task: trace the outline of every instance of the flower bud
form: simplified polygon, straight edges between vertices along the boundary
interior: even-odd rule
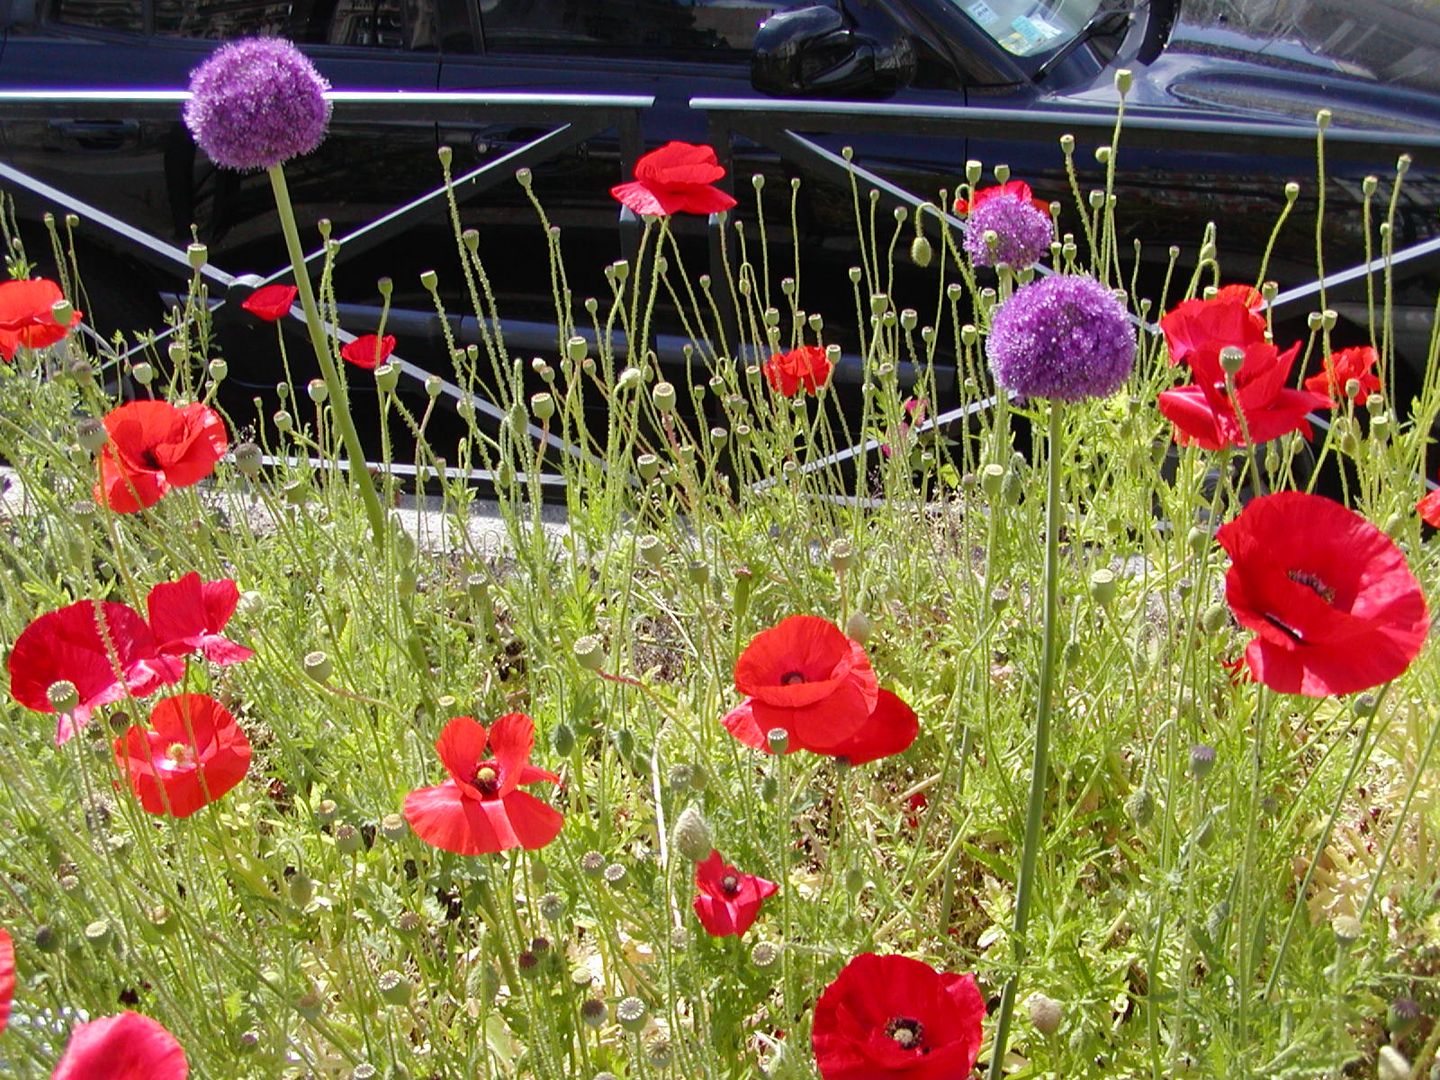
[[[701,862],[708,858],[714,847],[710,826],[701,811],[693,804],[684,809],[675,821],[672,837],[674,846],[681,855],[693,862]]]
[[[568,757],[574,749],[575,743],[575,735],[573,730],[568,724],[560,723],[551,730],[551,744],[554,751],[559,757]]]
[[[1197,780],[1203,780],[1212,771],[1216,758],[1216,752],[1214,748],[1205,744],[1195,744],[1190,748],[1189,761],[1189,770],[1192,777]]]
[[[1063,1019],[1063,1013],[1059,1002],[1041,993],[1037,992],[1030,995],[1026,1002],[1027,1009],[1031,1023],[1043,1036],[1053,1035],[1059,1028]]]
[[[921,268],[928,267],[932,260],[933,254],[932,245],[924,235],[917,235],[912,241],[910,248],[910,258],[913,264]]]
[[[138,383],[143,386],[149,386],[153,380],[154,376],[154,370],[152,365],[145,361],[141,361],[132,365],[131,374]]]
[[[847,637],[856,642],[863,645],[869,640],[873,632],[873,624],[863,611],[856,611],[851,614],[846,623],[845,630]]]
[[[1208,634],[1216,634],[1225,626],[1229,618],[1228,608],[1223,604],[1217,603],[1206,608],[1201,617],[1201,627]]]
[[[1154,799],[1148,789],[1142,786],[1134,790],[1126,800],[1125,809],[1137,826],[1144,827],[1153,820],[1155,811]]]

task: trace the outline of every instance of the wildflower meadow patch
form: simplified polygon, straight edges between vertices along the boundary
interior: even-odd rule
[[[1112,193],[1073,191],[1073,205],[1044,204],[1001,163],[967,163],[955,189],[888,220],[856,184],[855,229],[866,241],[849,290],[801,307],[805,251],[785,261],[768,246],[795,193],[736,185],[711,148],[674,142],[649,152],[610,194],[640,221],[637,250],[606,267],[607,296],[573,296],[565,268],[577,260],[521,170],[555,282],[556,342],[545,355],[514,356],[494,284],[505,272],[449,203],[480,345],[451,345],[434,365],[423,411],[396,392],[403,346],[384,326],[344,327],[327,257],[308,270],[284,170],[322,142],[330,113],[324,79],[284,40],[227,44],[197,71],[183,119],[211,159],[271,189],[296,273],[233,299],[253,324],[302,317],[317,378],[285,382],[271,416],[230,415],[218,390],[247,357],[217,352],[199,243],[166,340],[121,360],[109,329],[88,323],[83,260],[44,280],[13,235],[0,294],[1,628],[8,681],[0,754],[0,1067],[7,1075],[96,1080],[327,1078],[950,1080],[957,1077],[1430,1077],[1440,1045],[1437,662],[1429,641],[1440,506],[1424,484],[1440,395],[1433,350],[1409,385],[1379,295],[1367,325],[1345,327],[1324,303],[1297,338],[1275,320],[1273,282],[1232,282],[1213,233],[1173,252],[1154,290],[1118,242]],[[726,280],[687,267],[683,216],[715,215]],[[1394,211],[1366,184],[1363,204],[1325,208],[1364,221],[1388,259]],[[444,375],[459,391],[460,438],[434,434]],[[482,546],[472,529],[486,513],[504,543]]]

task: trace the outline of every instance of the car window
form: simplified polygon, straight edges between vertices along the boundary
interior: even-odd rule
[[[298,0],[250,0],[239,4],[233,0],[154,0],[154,32],[162,35],[225,41],[241,37],[283,35],[303,43],[431,51],[436,48],[435,0]],[[60,0],[62,13],[68,5],[113,3],[117,0]]]
[[[547,50],[654,57],[705,57],[735,59],[751,51],[758,25],[775,12],[805,6],[810,0],[604,0],[479,0],[481,21],[487,52],[506,52]]]
[[[1052,51],[1065,45],[1093,18],[1102,5],[1103,0],[949,0],[999,45],[1015,56],[1027,57]]]
[[[77,26],[143,33],[144,19],[142,0],[58,0],[52,11],[56,21]]]
[[[1292,50],[1333,61],[1346,73],[1379,82],[1430,91],[1440,89],[1440,5],[1433,0],[1369,0],[1358,6],[1351,0],[1315,0],[1302,4],[1277,4],[1272,0],[1186,0],[1183,16],[1188,22],[1273,40],[1264,53],[1283,60]]]

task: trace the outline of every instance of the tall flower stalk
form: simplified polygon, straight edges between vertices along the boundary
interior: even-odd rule
[[[1029,795],[1014,913],[1013,938],[1015,969],[1003,991],[989,1071],[991,1080],[1001,1080],[1022,964],[1027,952],[1025,938],[1035,888],[1047,778],[1055,664],[1055,645],[1059,600],[1059,541],[1061,494],[1063,402],[1110,396],[1124,384],[1135,362],[1136,338],[1124,307],[1112,292],[1090,277],[1055,275],[1021,287],[995,311],[986,354],[999,387],[1020,396],[1050,398],[1042,643]]]
[[[364,466],[364,453],[350,411],[346,384],[337,367],[310,281],[283,170],[284,161],[312,152],[326,136],[331,107],[325,95],[330,86],[292,42],[277,38],[249,38],[223,46],[191,74],[191,97],[184,109],[184,120],[200,147],[219,166],[242,171],[264,169],[269,176],[309,335],[326,388],[334,406],[335,419],[377,546],[384,546],[387,522],[372,480]]]

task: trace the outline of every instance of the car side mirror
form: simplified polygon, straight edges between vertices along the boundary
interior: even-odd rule
[[[819,5],[779,12],[763,22],[756,35],[751,67],[752,87],[764,93],[784,97],[822,96],[876,98],[890,96],[912,80],[915,70],[915,53],[909,37],[899,34],[888,40],[850,28],[840,10]]]

